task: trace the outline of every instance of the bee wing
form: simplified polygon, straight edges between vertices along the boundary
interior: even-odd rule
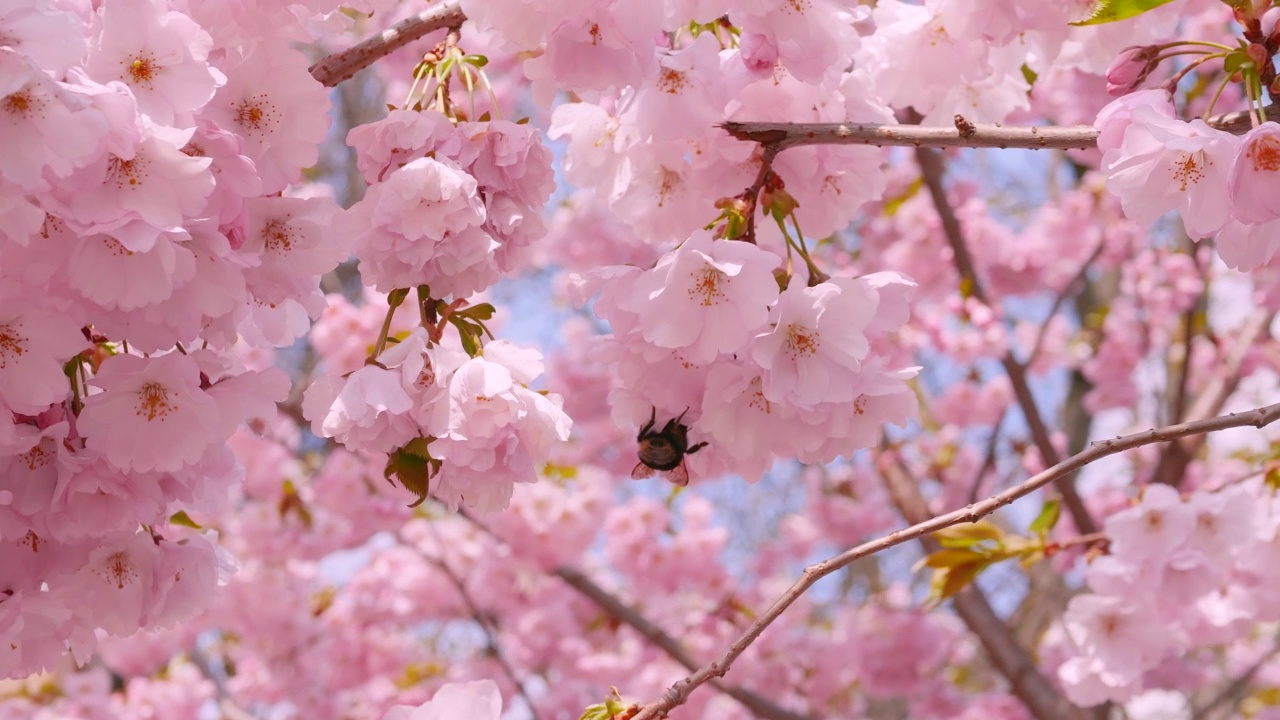
[[[687,486],[689,481],[689,475],[685,464],[682,460],[675,468],[665,473],[665,477],[674,484],[682,487]]]
[[[652,477],[656,474],[656,470],[641,462],[634,467],[631,473],[631,477],[634,479],[643,479]]]

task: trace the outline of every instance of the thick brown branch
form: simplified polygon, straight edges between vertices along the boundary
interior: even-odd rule
[[[957,115],[956,127],[925,127],[916,125],[864,123],[818,123],[726,122],[721,125],[735,138],[775,146],[780,150],[803,145],[852,144],[881,146],[1051,149],[1083,149],[1096,147],[1098,132],[1093,126],[1008,126],[970,123]],[[1211,126],[1240,135],[1250,129],[1251,125],[1247,112],[1235,112],[1211,117],[1206,121]],[[1280,107],[1267,107],[1268,119],[1280,120]]]
[[[995,613],[985,595],[975,583],[956,595],[952,601],[955,610],[967,627],[978,639],[996,670],[1009,682],[1011,691],[1038,720],[1064,720],[1083,714],[1068,703],[1036,666],[1031,654],[1019,644],[1011,628]],[[904,518],[910,523],[925,523],[932,517],[926,500],[920,492],[918,482],[891,452],[883,453],[878,466],[890,496]],[[920,540],[928,553],[940,549],[939,542],[930,536],[922,536]]]
[[[864,543],[807,568],[802,576],[767,609],[758,615],[757,619],[719,658],[671,686],[661,698],[647,705],[633,720],[656,720],[684,702],[695,689],[715,678],[723,677],[738,657],[801,596],[818,581],[858,560],[942,529],[966,522],[975,522],[1001,508],[1044,487],[1059,478],[1068,476],[1083,467],[1104,457],[1136,447],[1243,426],[1263,427],[1280,419],[1280,403],[1241,413],[1234,413],[1197,422],[1179,424],[1109,440],[1093,442],[1087,449],[1009,489],[984,500],[897,531],[878,539]]]
[[[918,147],[916,153],[924,181],[941,222],[944,235],[953,252],[953,261],[961,278],[963,289],[982,303],[991,305],[979,278],[958,218],[947,196],[943,181],[944,167],[940,152]],[[999,359],[1009,378],[1011,387],[1025,418],[1034,443],[1045,465],[1056,464],[1060,458],[1037,406],[1023,366],[1009,350]],[[1098,528],[1075,488],[1072,478],[1065,477],[1054,483],[1077,529],[1082,533],[1094,533]]]
[[[418,13],[394,26],[347,49],[324,57],[310,68],[311,75],[325,86],[332,87],[351,77],[377,60],[414,41],[436,30],[461,25],[466,19],[458,0],[448,0],[443,3]]]

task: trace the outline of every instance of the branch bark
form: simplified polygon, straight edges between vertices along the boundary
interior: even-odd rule
[[[518,676],[502,650],[498,637],[498,630],[468,592],[462,579],[452,569],[442,556],[431,561],[449,579],[486,637],[489,652],[493,657],[525,703],[533,720],[541,719],[523,681]]]
[[[1204,387],[1186,414],[1185,420],[1194,421],[1217,414],[1239,385],[1241,368],[1256,338],[1271,325],[1276,314],[1265,310],[1258,310],[1248,319],[1239,331],[1236,341],[1228,351],[1214,374]],[[1189,441],[1172,443],[1162,452],[1151,477],[1152,481],[1166,484],[1176,487],[1180,485],[1186,469],[1202,446],[1204,438],[1197,438]]]
[[[611,616],[627,624],[691,672],[697,670],[698,664],[676,640],[635,610],[593,582],[586,575],[573,568],[561,567],[554,570],[555,575],[596,604]],[[786,710],[751,692],[717,678],[709,682],[713,687],[736,700],[758,717],[791,720],[804,720],[804,716]]]
[[[952,604],[957,614],[979,641],[995,669],[1009,682],[1011,693],[1022,702],[1037,720],[1065,720],[1084,717],[1084,712],[1070,705],[1038,668],[1029,652],[1019,643],[1013,630],[996,614],[982,590],[975,583],[953,597]],[[878,467],[891,498],[908,523],[925,523],[933,517],[915,479],[891,451],[882,454]],[[920,541],[928,553],[936,552],[941,546],[932,536],[921,536]]]
[[[953,252],[953,259],[964,286],[973,297],[987,305],[991,304],[978,275],[958,218],[947,196],[943,178],[945,170],[940,152],[918,147],[916,154],[923,178],[941,223],[944,234]],[[1009,350],[999,359],[1009,378],[1011,387],[1025,418],[1034,443],[1045,465],[1057,464],[1060,458],[1037,406],[1023,367]],[[1063,477],[1054,484],[1077,529],[1084,534],[1096,532],[1098,527],[1075,488],[1071,477]]]
[[[678,641],[638,611],[601,587],[576,568],[561,566],[549,572],[590,600],[611,617],[630,627],[692,673],[700,666]],[[756,716],[768,720],[813,720],[807,716],[786,709],[750,691],[715,678],[708,683],[721,692],[736,700]],[[507,542],[474,517],[464,511],[459,511],[460,515],[485,534],[500,542]]]
[[[441,4],[420,12],[388,29],[343,51],[328,55],[309,68],[313,77],[327,87],[335,86],[381,58],[408,44],[436,30],[460,26],[466,19],[458,0],[448,0]]]
[[[1234,413],[1201,421],[1168,426],[1109,440],[1093,442],[1087,449],[1009,489],[984,500],[897,531],[878,539],[864,543],[807,568],[801,577],[768,608],[758,615],[757,619],[719,658],[672,685],[661,698],[645,706],[632,720],[657,720],[685,701],[695,689],[715,678],[723,677],[742,653],[805,592],[821,579],[864,557],[964,522],[975,522],[997,510],[1050,484],[1059,478],[1067,476],[1101,458],[1136,447],[1237,427],[1250,426],[1261,428],[1280,419],[1280,403],[1241,413]]]
[[[961,116],[956,116],[956,127],[930,127],[902,124],[855,123],[823,123],[725,122],[721,126],[736,139],[777,146],[779,150],[797,146],[843,144],[912,147],[933,147],[1053,149],[1084,149],[1096,147],[1098,131],[1091,125],[1061,126],[1008,126],[970,123]],[[1250,129],[1251,123],[1247,112],[1235,112],[1210,117],[1206,121],[1209,125],[1234,134],[1242,134]],[[1280,107],[1267,107],[1267,119],[1280,120]]]

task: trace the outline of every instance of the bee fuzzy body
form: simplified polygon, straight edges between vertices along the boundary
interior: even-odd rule
[[[682,423],[684,413],[666,423],[661,430],[655,431],[656,419],[656,408],[654,408],[651,418],[641,429],[637,437],[639,462],[632,472],[632,478],[646,478],[662,472],[667,479],[678,485],[685,486],[688,482],[688,474],[684,464],[684,455],[694,453],[706,446],[705,442],[690,447],[688,443],[688,427]]]

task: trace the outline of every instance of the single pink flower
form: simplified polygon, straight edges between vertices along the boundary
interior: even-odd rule
[[[70,394],[70,384],[62,368],[63,364],[87,347],[88,343],[75,324],[64,315],[41,311],[29,305],[21,299],[22,288],[0,280],[0,399],[13,411],[33,415],[43,412],[50,404],[64,401]]]
[[[90,450],[101,453],[113,466],[123,470],[148,471],[176,471],[199,461],[211,444],[225,440],[220,434],[220,419],[217,403],[200,385],[200,369],[193,358],[175,352],[150,358],[121,354],[108,358],[89,382],[103,391],[85,398],[83,410],[78,419],[78,428]]]
[[[1228,172],[1240,141],[1236,136],[1210,127],[1202,120],[1183,122],[1149,106],[1139,106],[1132,110],[1133,124],[1125,131],[1124,140],[1116,153],[1107,155],[1108,190],[1119,197],[1126,216],[1141,224],[1150,224],[1166,212],[1177,209],[1189,235],[1196,239],[1211,236],[1223,227],[1230,218],[1230,196],[1228,190]]]
[[[1250,130],[1240,141],[1240,145],[1230,169],[1230,195],[1232,216],[1241,223],[1256,224],[1280,220],[1280,140],[1280,124],[1269,120]]]
[[[6,150],[0,154],[0,177],[24,189],[45,190],[46,171],[55,178],[62,178],[98,158],[101,139],[108,129],[102,115],[94,110],[87,100],[51,80],[42,70],[16,52],[0,46],[0,143]]]
[[[626,307],[637,316],[641,333],[645,340],[659,347],[678,350],[692,363],[709,363],[724,353],[740,351],[766,323],[770,306],[778,299],[778,287],[772,271],[779,263],[778,257],[749,243],[725,240],[714,241],[708,231],[696,231],[676,250],[665,255],[655,268],[646,272],[634,282]]]
[[[808,288],[796,282],[782,293],[771,315],[772,330],[759,334],[751,344],[751,357],[765,371],[763,389],[766,397],[773,401],[807,408],[822,402],[851,402],[858,393],[859,368],[871,347],[863,331],[875,313],[878,302],[878,294],[864,281],[845,278],[835,278]]]
[[[231,60],[223,69],[228,80],[199,113],[223,130],[238,134],[244,141],[243,153],[253,160],[261,177],[265,193],[274,193],[300,178],[302,169],[315,163],[318,156],[318,146],[326,137],[330,103],[326,89],[309,74],[307,57],[277,38],[258,42],[252,51],[243,57]]]
[[[188,16],[171,10],[164,0],[114,0],[97,15],[96,36],[91,44],[86,67],[91,77],[100,82],[120,81],[129,86],[138,102],[139,110],[157,123],[185,127],[192,126],[191,113],[203,106],[211,99],[216,88],[224,79],[221,73],[208,64],[207,57],[212,47],[211,37]]]

